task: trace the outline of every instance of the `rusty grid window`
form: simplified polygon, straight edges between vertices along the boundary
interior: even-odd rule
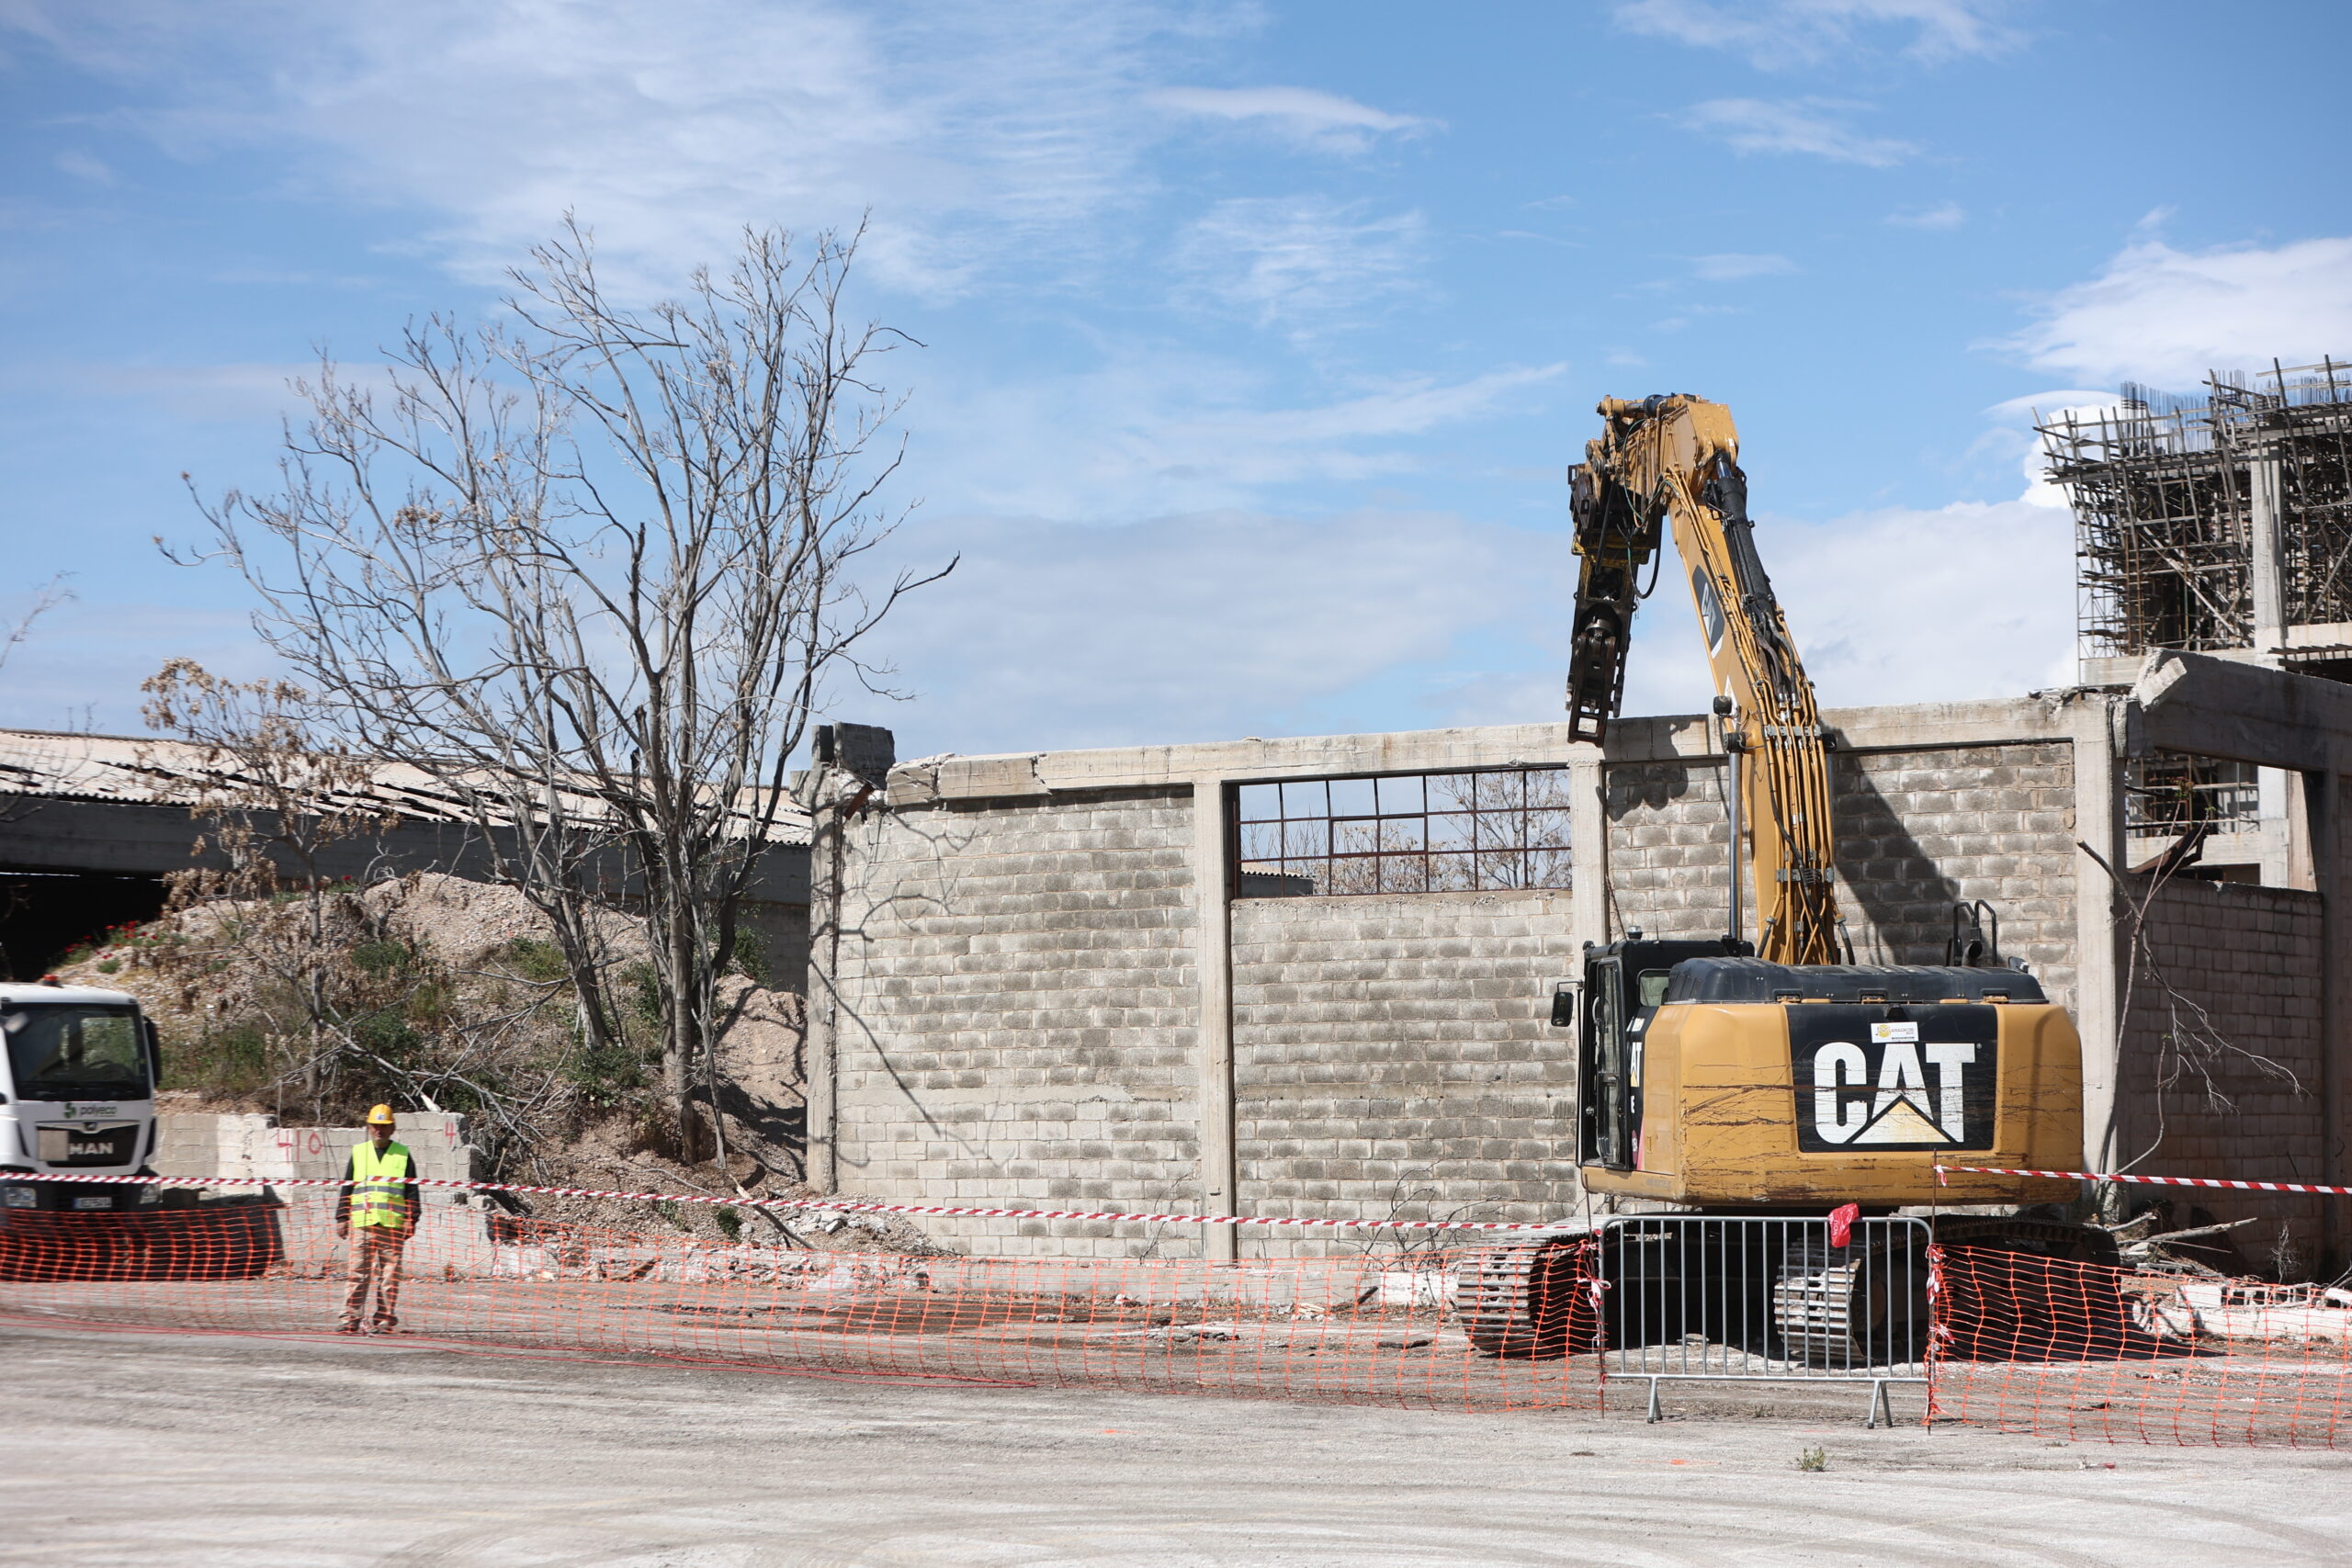
[[[1265,897],[1566,888],[1570,878],[1570,810],[1565,773],[1557,769],[1513,769],[1498,771],[1317,779],[1237,786],[1237,897]]]

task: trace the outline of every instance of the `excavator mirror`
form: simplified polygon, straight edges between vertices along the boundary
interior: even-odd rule
[[[1574,1028],[1577,1021],[1577,1000],[1580,983],[1575,979],[1555,981],[1552,998],[1550,1025],[1555,1028]]]

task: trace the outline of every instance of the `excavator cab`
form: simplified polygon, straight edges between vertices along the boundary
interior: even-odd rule
[[[1664,1002],[1673,966],[1690,958],[1749,955],[1753,946],[1730,937],[1695,941],[1651,941],[1634,928],[1625,940],[1604,946],[1586,945],[1581,1018],[1575,1017],[1574,998],[1564,991],[1555,996],[1554,1024],[1578,1027],[1579,1165],[1614,1170],[1634,1169],[1641,1127],[1641,1051],[1647,1021]]]

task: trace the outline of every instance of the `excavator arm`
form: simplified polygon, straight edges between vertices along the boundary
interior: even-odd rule
[[[1605,430],[1570,473],[1576,552],[1581,558],[1566,699],[1575,738],[1599,743],[1620,705],[1634,614],[1655,580],[1666,525],[1687,573],[1718,695],[1731,699],[1724,739],[1740,761],[1738,795],[1759,923],[1759,957],[1781,964],[1832,964],[1844,958],[1832,878],[1831,805],[1827,752],[1813,688],[1754,544],[1734,421],[1724,407],[1686,394],[1600,401]]]

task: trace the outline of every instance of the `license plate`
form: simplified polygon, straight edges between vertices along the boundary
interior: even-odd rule
[[[82,1211],[111,1210],[114,1206],[114,1198],[110,1195],[77,1195],[74,1200],[74,1209]]]

